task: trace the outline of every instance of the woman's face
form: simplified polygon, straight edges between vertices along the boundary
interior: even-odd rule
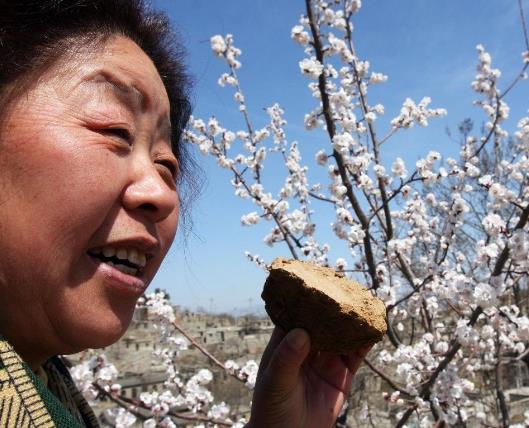
[[[27,360],[45,358],[56,353],[70,353],[89,347],[103,347],[118,339],[128,326],[136,301],[151,281],[173,240],[177,226],[179,202],[174,180],[179,168],[171,149],[168,98],[163,84],[152,62],[134,42],[122,37],[114,37],[98,52],[85,53],[56,65],[4,113],[0,141],[0,329]]]

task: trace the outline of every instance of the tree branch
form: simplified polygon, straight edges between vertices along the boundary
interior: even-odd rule
[[[146,411],[151,411],[151,409],[139,400],[133,400],[122,395],[118,394],[112,394],[104,389],[102,386],[95,382],[92,385],[103,395],[111,401],[118,405],[142,420],[148,420],[151,416],[146,416],[134,409],[135,408],[140,408]],[[233,425],[233,423],[210,418],[206,415],[187,412],[183,412],[169,411],[166,415],[176,418],[191,421],[212,423],[217,425],[229,427]]]
[[[195,347],[213,363],[222,369],[228,374],[236,379],[240,382],[245,383],[245,381],[239,378],[236,374],[229,371],[224,364],[219,360],[211,353],[201,344],[197,341],[184,329],[176,322],[172,322],[173,327],[177,330]]]
[[[355,195],[345,167],[342,155],[333,148],[333,152],[342,182],[346,188],[346,194],[365,233],[365,236],[363,240],[368,271],[372,282],[373,289],[378,289],[379,283],[376,273],[376,266],[369,236],[369,223]],[[323,70],[318,79],[318,85],[321,97],[322,107],[328,134],[332,142],[336,132],[335,125],[331,113],[330,101],[326,89],[326,80],[324,71]],[[319,31],[316,24],[312,8],[311,0],[305,0],[308,19],[313,39],[313,43],[317,59],[323,66],[324,60],[323,47],[321,43]]]
[[[502,428],[509,428],[509,414],[505,394],[504,394],[501,382],[501,344],[499,341],[499,332],[496,332],[497,351],[496,356],[495,378],[496,392],[496,396],[498,401],[501,414],[501,420]]]
[[[407,398],[414,398],[414,396],[405,389],[397,384],[396,382],[391,379],[381,371],[374,366],[374,365],[369,359],[365,358],[364,361],[367,366],[376,374],[386,382],[390,387],[396,391],[400,392],[402,394]]]

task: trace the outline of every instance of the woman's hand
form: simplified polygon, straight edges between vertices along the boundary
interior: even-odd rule
[[[348,393],[353,376],[370,348],[364,348],[351,355],[345,356],[311,350],[309,334],[301,329],[293,329],[286,336],[280,328],[276,327],[261,360],[252,404],[251,419],[246,428],[321,428],[332,427],[341,410]]]

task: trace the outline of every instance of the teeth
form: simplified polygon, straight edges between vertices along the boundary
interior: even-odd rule
[[[126,249],[124,248],[118,248],[117,251],[116,256],[120,259],[124,260],[128,259],[128,253]]]
[[[109,247],[104,247],[102,251],[104,256],[107,257],[111,257],[117,254],[115,248]]]
[[[138,269],[129,267],[121,264],[116,264],[110,261],[105,263],[109,265],[120,271],[126,274],[135,276],[138,272]]]
[[[118,264],[118,265],[113,266],[117,269],[123,272],[124,273],[135,276],[138,272],[138,269],[129,267],[127,266]]]
[[[119,260],[127,260],[131,263],[141,268],[145,267],[147,260],[146,254],[140,250],[133,248],[126,248],[120,247],[118,248],[107,246],[91,250],[89,252],[96,255],[101,253],[108,258],[116,256]]]
[[[135,249],[129,249],[127,255],[127,259],[134,264],[139,265],[137,266],[144,267],[146,264],[146,255],[143,253]]]
[[[135,249],[130,249],[128,253],[128,259],[133,263],[137,265],[140,263],[138,263],[139,259],[139,252]]]

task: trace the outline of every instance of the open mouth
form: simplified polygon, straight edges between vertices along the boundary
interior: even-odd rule
[[[147,261],[147,257],[145,253],[134,248],[125,248],[104,247],[100,248],[95,248],[88,251],[88,255],[128,275],[140,277],[142,274]]]

